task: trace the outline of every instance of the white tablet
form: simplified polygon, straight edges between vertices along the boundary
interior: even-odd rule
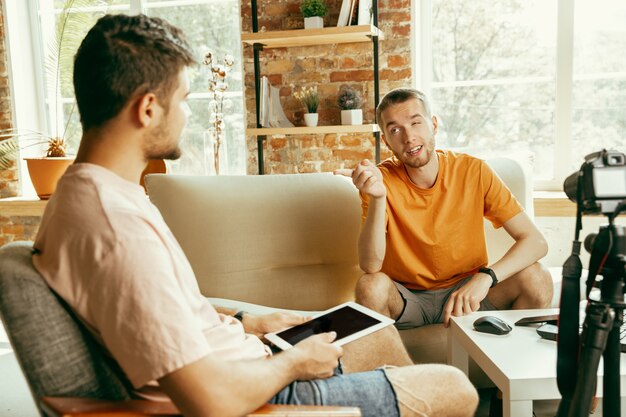
[[[333,331],[337,332],[337,339],[332,343],[341,346],[394,323],[394,320],[356,303],[352,302],[347,302],[323,312],[308,322],[277,332],[265,334],[265,338],[276,346],[284,350],[288,349],[302,340],[316,334]]]

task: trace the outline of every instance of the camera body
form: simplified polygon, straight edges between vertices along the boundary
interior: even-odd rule
[[[572,174],[564,180],[564,190],[569,199],[574,202],[580,203],[580,208],[584,214],[601,213],[608,214],[613,212],[621,201],[626,199],[626,154],[613,150],[604,150],[587,155],[579,171]]]

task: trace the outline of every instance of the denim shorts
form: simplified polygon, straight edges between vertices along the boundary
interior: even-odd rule
[[[446,303],[452,293],[462,287],[472,277],[470,276],[461,280],[451,287],[434,290],[410,290],[399,283],[394,281],[394,283],[400,294],[404,302],[404,307],[402,312],[396,321],[395,325],[399,330],[413,328],[425,325],[439,323],[443,323],[443,310]],[[479,311],[490,311],[498,309],[486,298],[481,301]]]
[[[399,411],[394,390],[383,369],[379,369],[367,372],[344,374],[340,365],[335,371],[331,378],[306,381],[294,381],[275,395],[268,403],[275,404],[320,405],[355,407],[360,408],[363,417],[399,417]]]

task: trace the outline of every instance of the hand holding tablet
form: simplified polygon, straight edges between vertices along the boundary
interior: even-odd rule
[[[333,331],[337,333],[337,337],[333,344],[341,346],[385,327],[394,323],[394,320],[356,303],[352,302],[347,302],[324,312],[307,322],[281,331],[266,334],[265,338],[276,346],[284,350],[288,349],[299,342],[315,334]]]

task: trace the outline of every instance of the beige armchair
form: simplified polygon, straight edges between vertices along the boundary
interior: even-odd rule
[[[32,265],[32,242],[15,242],[0,248],[0,316],[37,406],[43,416],[54,417],[68,416],[94,417],[109,416],[180,415],[173,403],[159,403],[133,399],[131,386],[118,366],[104,351],[60,299],[52,292]],[[294,406],[266,405],[249,416],[348,416],[353,417],[362,415],[357,408],[342,407]]]

